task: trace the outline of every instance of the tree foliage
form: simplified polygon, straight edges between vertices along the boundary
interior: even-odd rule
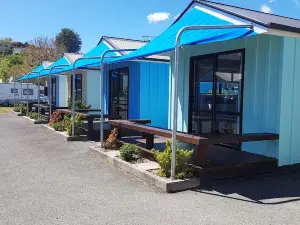
[[[63,28],[60,33],[56,36],[55,43],[57,48],[62,52],[76,53],[80,51],[81,50],[82,42],[79,34],[74,31],[74,30],[67,28]]]
[[[25,74],[29,72],[36,67],[41,64],[42,61],[54,61],[62,55],[59,52],[56,48],[54,43],[54,39],[46,37],[41,36],[36,38],[28,43],[27,41],[23,44],[18,42],[13,42],[15,46],[26,46],[23,53],[15,54],[11,54],[11,53],[0,56],[0,79],[4,82],[9,82],[10,77],[14,77],[19,76]]]
[[[9,82],[9,80],[12,75],[12,69],[19,68],[17,67],[22,67],[23,61],[23,55],[21,54],[9,54],[5,55],[4,54],[1,58],[0,56],[0,79],[4,82]]]

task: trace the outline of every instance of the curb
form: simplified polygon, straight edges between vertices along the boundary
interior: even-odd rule
[[[114,166],[119,168],[152,185],[168,193],[172,193],[186,190],[195,188],[200,186],[200,179],[194,178],[183,180],[176,180],[172,181],[169,179],[161,177],[159,177],[148,171],[140,168],[136,165],[135,164],[131,164],[120,159],[112,156],[102,151],[98,148],[94,147],[88,147],[92,150],[98,152],[100,156],[103,160],[108,162]]]
[[[70,136],[68,135],[64,132],[55,131],[53,128],[48,125],[43,125],[43,127],[56,133],[60,135],[64,140],[68,142],[75,141],[88,141],[88,139],[86,135],[76,136]]]

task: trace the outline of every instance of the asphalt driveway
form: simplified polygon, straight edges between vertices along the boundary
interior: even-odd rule
[[[97,153],[87,149],[92,143],[84,142],[69,143],[65,142],[56,134],[47,130],[40,125],[35,125],[24,119],[11,114],[0,114],[0,224],[24,225],[45,224],[60,224],[64,225],[73,224],[79,225],[92,224],[119,224],[142,225],[153,224],[157,225],[170,224],[174,225],[197,224],[300,224],[300,172],[288,176],[270,177],[261,177],[249,180],[241,180],[233,182],[222,182],[209,190],[195,190],[172,194],[163,193],[151,187],[139,180],[119,170],[112,167],[99,159]]]

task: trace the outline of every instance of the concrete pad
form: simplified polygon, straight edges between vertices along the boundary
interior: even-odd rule
[[[158,163],[156,162],[151,161],[146,163],[137,164],[138,167],[142,169],[147,171],[151,170],[155,170],[160,168]]]

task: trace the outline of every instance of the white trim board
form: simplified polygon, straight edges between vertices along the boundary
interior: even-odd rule
[[[251,22],[233,15],[223,12],[220,10],[212,9],[211,7],[202,5],[199,3],[195,3],[192,7],[197,9],[214,16],[222,20],[223,20],[227,21],[236,25],[247,25],[252,24],[254,27],[254,31],[259,34],[268,32],[268,29],[262,26]]]

